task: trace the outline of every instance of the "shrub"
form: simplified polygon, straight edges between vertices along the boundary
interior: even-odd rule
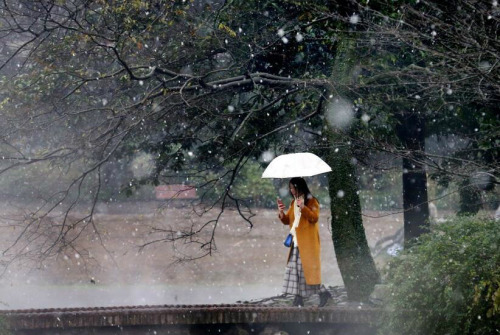
[[[6,322],[3,316],[0,315],[0,335],[9,335],[10,333],[8,329],[7,330]]]
[[[450,222],[435,227],[432,232],[423,236],[410,248],[404,251],[390,263],[386,279],[388,286],[387,313],[380,328],[380,334],[423,334],[427,335],[438,334],[478,334],[498,334],[500,330],[499,320],[500,308],[500,259],[499,246],[500,242],[499,223],[489,218],[466,217],[454,219]]]

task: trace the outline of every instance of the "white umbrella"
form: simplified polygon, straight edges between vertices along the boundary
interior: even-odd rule
[[[312,153],[295,153],[291,154],[281,155],[273,159],[263,173],[261,178],[281,178],[304,177],[308,177],[332,171],[331,167],[320,158]]]

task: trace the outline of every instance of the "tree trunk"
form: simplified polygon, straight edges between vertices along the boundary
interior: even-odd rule
[[[367,301],[375,285],[381,280],[376,268],[367,242],[361,214],[361,207],[355,177],[355,168],[351,162],[352,157],[350,149],[347,145],[331,150],[326,159],[333,171],[328,174],[332,221],[331,223],[333,243],[339,268],[347,291],[349,301]],[[330,137],[330,143],[339,143],[337,135],[332,133]]]
[[[398,114],[400,123],[397,129],[398,136],[402,143],[408,151],[408,155],[403,158],[403,175],[402,173],[403,189],[404,225],[404,241],[406,247],[411,241],[429,230],[429,213],[427,187],[427,177],[425,167],[422,163],[425,150],[425,120],[423,116],[416,112]]]
[[[336,143],[343,144],[337,148],[331,148],[326,158],[333,171],[328,174],[329,193],[331,201],[332,229],[332,237],[338,265],[347,291],[349,301],[367,301],[376,284],[380,282],[380,277],[374,262],[367,242],[361,214],[361,208],[356,181],[355,167],[352,162],[352,153],[349,145],[345,143],[344,136],[331,127],[328,131],[328,135],[330,146]],[[352,78],[351,73],[355,63],[355,43],[353,38],[341,39],[337,47],[332,75],[332,80],[339,85],[335,94],[342,95],[342,85],[351,82]]]
[[[457,215],[461,216],[476,215],[480,210],[482,205],[481,200],[481,194],[479,190],[471,183],[470,179],[465,179],[460,185],[459,195],[460,197],[460,207]]]

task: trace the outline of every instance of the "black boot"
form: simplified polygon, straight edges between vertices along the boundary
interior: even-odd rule
[[[318,307],[324,307],[327,303],[330,298],[332,298],[332,297],[329,291],[325,290],[326,291],[321,291],[319,294],[320,301],[319,302]]]
[[[294,300],[293,302],[293,306],[301,307],[305,305],[304,304],[302,296],[298,295],[296,295]]]

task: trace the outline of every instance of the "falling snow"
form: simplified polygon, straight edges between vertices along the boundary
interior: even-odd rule
[[[331,126],[341,129],[345,129],[349,127],[352,123],[354,119],[354,106],[350,102],[342,98],[339,97],[330,99],[326,108],[326,117]]]

